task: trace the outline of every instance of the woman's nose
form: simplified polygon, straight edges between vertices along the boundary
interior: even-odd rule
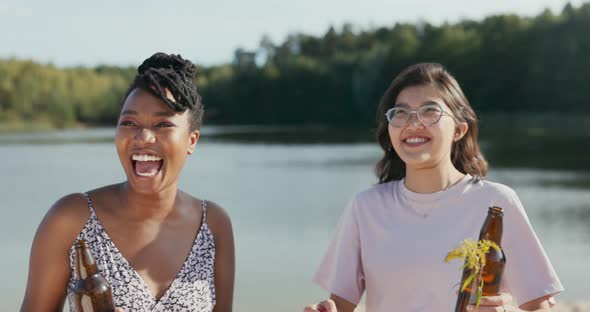
[[[423,125],[418,116],[418,113],[416,112],[411,112],[409,117],[407,121],[406,120],[407,126],[418,127],[422,127]]]
[[[142,129],[139,129],[135,137],[136,139],[145,143],[154,143],[155,141],[155,136],[153,132],[149,129],[145,128],[140,128]]]

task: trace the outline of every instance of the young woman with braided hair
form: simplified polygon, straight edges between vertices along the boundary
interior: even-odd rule
[[[178,55],[158,53],[144,61],[126,94],[116,130],[115,141],[118,155],[127,178],[124,182],[106,186],[84,193],[68,195],[60,199],[52,206],[39,226],[32,245],[27,287],[21,311],[60,311],[74,284],[73,267],[74,244],[75,239],[85,239],[96,261],[100,272],[111,284],[116,307],[125,311],[207,311],[224,312],[232,310],[234,275],[234,247],[231,223],[225,211],[213,202],[198,199],[180,190],[178,186],[179,175],[187,159],[194,151],[198,140],[203,112],[203,105],[194,82],[195,66]],[[74,312],[75,308],[70,300],[70,309]]]

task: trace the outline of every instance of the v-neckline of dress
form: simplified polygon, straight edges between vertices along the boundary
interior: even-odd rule
[[[160,298],[156,298],[156,297],[146,282],[130,263],[117,246],[110,236],[100,220],[93,206],[91,208],[97,223],[106,238],[113,249],[119,256],[122,261],[122,264],[128,268],[142,286],[144,290],[149,296],[153,303],[152,308],[153,309],[159,304],[166,299],[173,290],[175,285],[181,274],[184,270],[189,260],[194,252],[195,246],[197,246],[204,226],[205,226],[204,214],[202,214],[200,225],[186,257],[182,265],[175,275],[173,280],[164,292]],[[207,209],[204,206],[203,209]]]

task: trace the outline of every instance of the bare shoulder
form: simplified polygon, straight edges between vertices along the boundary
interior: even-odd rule
[[[199,199],[185,192],[181,191],[183,195],[191,201],[193,206],[199,208],[198,213],[202,215],[203,209],[206,209],[206,219],[205,221],[209,229],[213,235],[216,242],[221,241],[225,241],[228,239],[233,239],[233,231],[230,217],[226,210],[216,203],[212,201]]]
[[[226,210],[216,203],[211,201],[205,201],[206,205],[206,213],[207,215],[206,220],[207,224],[215,237],[227,237],[227,235],[232,235],[232,228],[231,221],[229,215]]]
[[[45,256],[54,253],[62,255],[66,255],[89,216],[85,197],[81,194],[71,194],[63,197],[56,201],[47,212],[37,229],[33,243],[32,250],[32,256],[39,255]]]
[[[89,212],[86,206],[86,200],[82,194],[69,194],[56,201],[48,211],[39,225],[32,243],[29,261],[29,277],[21,311],[61,311],[66,294],[67,284],[70,273],[69,252],[73,243],[89,216]]]
[[[89,216],[89,211],[87,207],[87,201],[83,194],[79,193],[75,193],[64,196],[55,202],[48,211],[39,227],[45,226],[53,228],[59,232],[66,235],[68,234],[73,235],[72,240],[74,239],[77,234],[81,229]]]
[[[110,185],[107,185],[87,192],[89,198],[95,211],[98,213],[99,210],[103,212],[106,210],[110,210],[115,209],[120,206],[120,202],[117,201],[117,196],[118,190],[121,186],[121,184],[114,184]]]

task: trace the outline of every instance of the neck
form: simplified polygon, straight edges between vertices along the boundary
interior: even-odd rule
[[[144,219],[163,220],[171,217],[178,212],[176,208],[180,199],[180,194],[177,186],[168,188],[159,192],[151,194],[143,194],[136,191],[125,182],[121,184],[118,190],[118,194],[121,205],[132,219]]]
[[[445,165],[439,165],[428,168],[418,168],[407,166],[406,169],[405,186],[410,190],[417,193],[432,193],[444,190],[452,186],[461,180],[465,175],[456,169],[450,161]]]

